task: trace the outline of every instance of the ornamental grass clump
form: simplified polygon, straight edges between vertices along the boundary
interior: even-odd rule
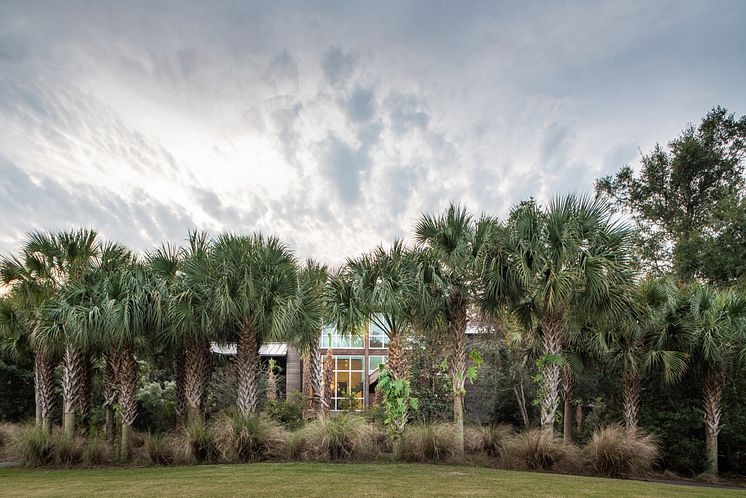
[[[91,467],[105,466],[113,463],[114,459],[114,448],[105,441],[99,437],[91,437],[83,443],[81,455],[81,461],[83,465]]]
[[[174,454],[175,460],[179,463],[213,463],[218,461],[218,453],[213,440],[209,428],[202,422],[197,421],[189,423],[175,434],[174,439]]]
[[[497,424],[486,426],[473,426],[465,428],[465,450],[470,453],[484,453],[490,456],[495,457],[499,456],[501,450],[507,441],[514,433],[514,429],[511,425],[503,424]]]
[[[638,430],[628,430],[617,424],[595,430],[590,441],[584,449],[586,461],[591,469],[598,474],[611,477],[620,477],[643,476],[650,473],[659,456],[658,446],[653,435],[643,434]]]
[[[335,461],[358,460],[375,458],[378,453],[377,431],[362,416],[346,414],[340,414],[313,421],[292,435],[288,445],[288,455],[294,459],[321,461]]]
[[[67,466],[80,463],[83,451],[83,446],[81,440],[77,439],[70,441],[66,439],[59,433],[46,434],[39,428],[30,425],[20,429],[11,447],[11,453],[22,465],[31,467],[48,466]]]
[[[272,420],[262,416],[220,414],[213,423],[210,429],[215,448],[221,460],[225,462],[255,462],[273,459],[281,458],[287,454],[288,434],[280,425]]]
[[[457,436],[453,424],[423,424],[408,427],[403,435],[400,448],[400,456],[402,460],[412,462],[440,463],[454,460],[459,452]]]
[[[148,433],[144,438],[141,455],[144,464],[153,465],[170,465],[177,462],[177,441],[172,435],[160,433]],[[184,456],[183,447],[180,455]],[[189,457],[185,459],[189,462]]]
[[[0,423],[0,458],[5,458],[10,453],[13,441],[15,440],[19,431],[19,427],[17,425],[3,422],[4,423]]]
[[[507,468],[515,470],[555,471],[571,473],[580,469],[581,457],[580,451],[576,446],[567,443],[540,429],[531,429],[507,438],[501,450],[502,464]]]

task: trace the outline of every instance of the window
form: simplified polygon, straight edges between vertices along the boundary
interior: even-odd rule
[[[323,329],[321,337],[320,346],[322,348],[329,348],[329,333],[332,333],[332,341],[331,348],[364,348],[363,338],[355,335],[345,336],[339,334],[333,325],[326,325]]]
[[[387,348],[388,346],[389,339],[385,330],[379,325],[375,321],[371,321],[369,329],[369,348],[374,349],[380,349]]]
[[[370,373],[378,369],[379,365],[386,362],[387,358],[387,356],[377,355],[373,356],[369,356],[369,373]]]
[[[363,372],[364,356],[354,356],[340,355],[334,356],[335,364],[332,388],[332,410],[349,410],[351,403],[354,410],[361,410],[363,406],[364,385],[363,380]]]

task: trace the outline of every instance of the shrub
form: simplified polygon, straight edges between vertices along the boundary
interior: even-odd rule
[[[19,429],[17,425],[9,423],[0,423],[0,458],[10,452],[13,442],[17,436]]]
[[[375,457],[378,451],[376,431],[362,416],[350,414],[338,415],[315,420],[293,434],[290,439],[288,446],[288,453],[291,458],[321,461],[350,460],[356,460]]]
[[[108,465],[112,463],[114,459],[114,452],[112,447],[103,440],[97,437],[92,437],[83,443],[81,460],[84,465],[89,466],[99,466]]]
[[[142,452],[144,463],[154,465],[169,465],[174,463],[176,459],[174,444],[175,442],[173,437],[169,435],[161,433],[147,434],[144,438],[143,450]]]
[[[659,456],[658,446],[653,436],[641,434],[638,430],[628,431],[619,424],[614,424],[595,431],[590,441],[584,450],[586,460],[591,468],[597,473],[611,477],[648,475]]]
[[[300,428],[303,424],[303,419],[304,399],[302,393],[298,392],[291,392],[285,400],[268,400],[265,406],[265,412],[269,418],[281,424],[286,428],[290,430],[294,430]]]
[[[220,414],[210,428],[214,446],[223,462],[253,462],[286,456],[288,436],[284,429],[274,421],[261,416],[247,416]]]
[[[506,424],[498,424],[487,426],[477,426],[465,427],[464,441],[465,447],[465,451],[473,453],[485,453],[493,457],[499,456],[501,450],[505,443],[514,434],[514,428]]]
[[[402,438],[400,448],[402,460],[407,461],[437,463],[452,460],[458,452],[457,443],[453,426],[449,424],[436,423],[438,424],[426,424],[410,426],[405,431]]]
[[[138,415],[135,422],[135,428],[138,430],[143,430],[147,432],[165,432],[172,426],[175,418],[175,403],[176,393],[175,382],[171,381],[167,381],[162,384],[159,382],[148,382],[138,390],[137,396],[138,402]]]
[[[193,422],[188,424],[177,432],[174,437],[174,459],[181,463],[208,463],[217,461],[217,451],[213,442],[212,437],[208,428],[203,422]]]
[[[579,449],[575,445],[567,444],[540,429],[531,429],[506,439],[501,451],[504,466],[516,470],[550,470],[568,472],[576,471],[580,466],[581,457]]]
[[[82,442],[77,439],[71,442],[66,440],[62,435],[56,432],[50,435],[44,434],[42,429],[29,425],[20,429],[12,445],[12,452],[22,465],[29,466],[72,465],[81,461],[83,450]]]

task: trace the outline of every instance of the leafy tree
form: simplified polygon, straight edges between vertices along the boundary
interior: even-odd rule
[[[418,400],[412,394],[410,383],[409,379],[395,378],[389,370],[381,363],[379,370],[377,379],[378,381],[376,390],[383,393],[383,400],[386,416],[384,421],[388,432],[394,444],[394,450],[396,455],[400,454],[400,441],[405,427],[411,411],[416,411],[419,405]]]
[[[457,452],[459,457],[463,456],[463,437],[465,382],[467,378],[466,330],[468,322],[467,310],[476,303],[481,289],[479,280],[483,251],[495,221],[485,215],[476,220],[462,207],[452,204],[446,211],[436,216],[423,215],[415,228],[416,241],[423,250],[419,255],[419,277],[422,291],[419,306],[419,321],[428,323],[431,329],[439,322],[446,325],[450,342],[449,370],[453,392],[453,404],[454,422],[456,426]]]
[[[629,214],[638,226],[638,243],[639,253],[647,269],[661,275],[672,269],[680,279],[687,280],[696,277],[720,283],[731,283],[743,277],[746,266],[742,261],[730,259],[724,269],[714,255],[742,254],[745,246],[741,228],[746,217],[746,207],[744,203],[744,158],[746,154],[746,116],[737,118],[719,106],[706,115],[698,127],[691,125],[665,147],[657,145],[652,152],[643,155],[638,174],[629,166],[623,167],[617,174],[599,179],[596,184],[596,192],[611,199],[617,207]]]
[[[542,388],[540,392],[542,429],[552,432],[558,404],[562,367],[565,362],[569,328],[573,316],[590,316],[602,313],[618,317],[625,316],[633,275],[630,266],[630,229],[612,221],[609,207],[603,201],[570,195],[552,201],[546,210],[542,210],[533,202],[523,203],[511,212],[510,219],[493,232],[486,256],[484,278],[485,282],[484,307],[498,312],[506,304],[530,332],[535,330],[542,335],[542,355],[538,361]]]

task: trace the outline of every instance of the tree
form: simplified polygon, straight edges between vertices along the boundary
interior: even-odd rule
[[[159,328],[161,337],[169,349],[176,351],[177,396],[185,403],[188,423],[201,423],[204,417],[203,413],[208,384],[212,373],[212,361],[210,343],[217,338],[216,331],[217,311],[213,301],[216,282],[216,271],[211,258],[212,244],[205,233],[195,232],[189,233],[189,246],[180,250],[164,245],[149,256],[149,265],[164,284],[164,291],[167,295],[163,322]]]
[[[419,302],[420,318],[433,324],[441,321],[447,325],[450,347],[449,368],[453,391],[453,410],[459,458],[463,456],[463,403],[467,373],[466,332],[469,307],[476,303],[480,290],[480,277],[482,254],[495,222],[484,215],[476,221],[463,207],[451,204],[445,212],[435,216],[423,215],[415,228],[416,240],[423,251],[417,255],[421,295]]]
[[[540,370],[541,423],[543,430],[552,433],[558,403],[562,369],[567,359],[566,350],[570,322],[576,317],[606,314],[611,317],[623,317],[626,311],[633,275],[630,258],[631,232],[626,226],[613,222],[609,206],[603,201],[569,195],[551,201],[547,209],[541,209],[532,201],[520,204],[511,212],[509,220],[493,231],[485,259],[483,307],[497,313],[506,304],[529,331],[539,332],[542,342],[542,355],[537,362]]]
[[[690,290],[690,311],[686,318],[691,329],[692,337],[691,345],[692,367],[702,382],[702,398],[706,436],[706,443],[710,474],[718,474],[718,437],[720,430],[721,402],[724,385],[735,368],[743,368],[746,363],[746,295],[733,291],[720,291],[706,285],[698,285]]]
[[[207,283],[211,295],[210,304],[216,315],[217,325],[216,330],[222,331],[221,341],[237,343],[236,369],[237,373],[237,409],[241,416],[256,413],[259,397],[259,379],[261,372],[259,349],[262,342],[269,340],[287,340],[292,331],[291,327],[297,320],[298,275],[296,261],[287,247],[274,237],[265,237],[261,235],[241,236],[226,234],[217,238],[210,252],[211,275]]]
[[[628,430],[637,430],[642,376],[654,369],[662,371],[665,383],[670,384],[679,380],[686,371],[688,355],[685,351],[687,347],[687,338],[680,329],[677,305],[677,289],[670,281],[652,278],[648,278],[640,283],[636,288],[633,295],[634,299],[630,312],[623,320],[603,325],[598,336],[601,341],[602,351],[613,363],[621,366],[623,393],[623,412],[625,425]]]
[[[46,434],[51,434],[53,412],[55,405],[54,385],[55,381],[55,366],[60,344],[45,340],[44,336],[38,333],[42,317],[42,312],[49,300],[54,297],[61,284],[61,277],[58,267],[59,256],[54,240],[54,233],[34,232],[27,235],[18,257],[4,257],[0,263],[0,282],[8,289],[12,300],[2,323],[3,332],[15,338],[14,342],[22,341],[28,343],[34,355],[34,371],[36,406],[36,422]]]
[[[696,277],[725,284],[741,279],[746,269],[742,259],[724,273],[717,259],[702,257],[703,253],[714,250],[723,255],[733,254],[746,247],[743,238],[729,228],[734,224],[741,224],[746,217],[744,201],[744,158],[746,154],[746,115],[739,119],[720,107],[716,107],[705,116],[698,127],[689,126],[665,148],[657,144],[652,152],[642,155],[641,166],[638,174],[629,166],[625,166],[615,175],[599,179],[596,184],[596,192],[611,199],[615,205],[630,215],[638,227],[638,251],[647,269],[661,275],[672,269],[679,278],[686,281]]]

